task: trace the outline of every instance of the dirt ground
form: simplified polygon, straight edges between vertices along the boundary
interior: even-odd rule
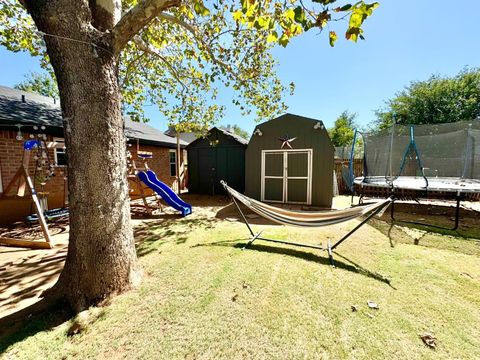
[[[49,288],[54,284],[62,270],[67,251],[68,241],[68,224],[64,222],[51,224],[52,239],[55,245],[53,249],[47,250],[33,250],[10,247],[0,246],[0,319],[33,304],[39,300],[43,291]],[[187,195],[181,195],[187,203],[192,204],[194,208],[191,218],[222,218],[228,221],[241,221],[235,208],[226,197],[215,197]],[[447,204],[436,201],[425,206],[420,206],[415,203],[405,203],[396,205],[397,217],[402,219],[428,221],[438,224],[444,224],[448,226],[454,213],[454,203]],[[461,227],[468,229],[480,228],[480,203],[466,203],[462,209],[461,214]],[[178,216],[174,210],[165,206],[163,213],[155,212],[153,216],[146,218],[137,214],[132,215],[133,227],[138,229],[147,226],[149,222],[161,219],[170,219]],[[14,228],[6,228],[0,229],[0,234],[11,236],[18,236],[23,234],[32,235],[31,230],[22,223]],[[351,201],[350,197],[344,196],[334,198],[333,209],[349,207]],[[254,223],[263,220],[252,214],[248,219]],[[388,211],[383,214],[382,220],[388,221],[390,215]],[[301,208],[298,206],[288,206],[288,208]],[[353,203],[358,203],[356,198]],[[433,215],[428,215],[433,211]]]

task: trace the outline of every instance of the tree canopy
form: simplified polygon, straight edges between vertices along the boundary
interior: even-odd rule
[[[350,145],[352,143],[354,135],[354,130],[356,126],[355,119],[358,115],[355,113],[351,113],[347,110],[344,110],[336,120],[334,124],[334,127],[328,130],[329,135],[334,145],[334,146],[338,147]]]
[[[25,80],[15,85],[14,88],[25,91],[36,93],[45,96],[53,98],[59,98],[59,94],[57,85],[55,80],[50,74],[42,73],[31,72],[25,76]]]
[[[115,39],[113,49],[109,49],[100,42],[92,45],[92,51],[97,52],[111,51],[121,53],[119,81],[121,85],[124,111],[137,120],[143,118],[143,106],[154,104],[170,123],[175,125],[178,131],[195,131],[208,128],[223,115],[224,107],[216,102],[219,90],[225,86],[233,88],[236,95],[231,101],[239,107],[243,115],[254,112],[256,120],[267,119],[285,111],[284,95],[293,91],[293,84],[284,85],[276,75],[277,63],[269,51],[276,44],[286,46],[292,38],[308,30],[329,31],[329,42],[332,47],[339,36],[328,25],[336,20],[346,20],[345,37],[353,42],[364,38],[362,25],[378,5],[378,2],[367,3],[360,1],[353,3],[334,0],[292,1],[288,2],[243,0],[239,1],[218,0],[206,3],[201,0],[191,0],[169,6],[168,10],[142,20],[144,23],[124,32],[133,24],[134,16],[123,16],[112,32]],[[13,51],[29,51],[32,55],[41,57],[42,65],[51,71],[43,38],[56,36],[39,32],[20,0],[3,0],[0,4],[0,44]],[[121,11],[125,14],[142,4],[135,0],[123,0]],[[150,1],[144,3],[153,6],[157,1]],[[80,41],[66,38],[62,41]],[[130,34],[134,29],[138,30],[136,34]]]
[[[236,124],[232,124],[234,125],[227,125],[225,128],[233,132],[233,134],[235,134],[247,140],[249,139],[250,135],[249,133],[238,125]]]
[[[435,74],[425,81],[414,81],[402,91],[396,94],[394,98],[387,101],[385,107],[376,111],[376,120],[374,126],[380,129],[386,128],[395,123],[402,124],[428,124],[454,122],[474,119],[480,115],[480,69],[465,69],[455,76],[451,77],[443,77]]]

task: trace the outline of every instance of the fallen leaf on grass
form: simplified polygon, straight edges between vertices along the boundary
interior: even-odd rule
[[[378,304],[372,301],[368,300],[367,303],[367,304],[369,308],[378,310],[379,308]]]
[[[429,348],[436,349],[436,337],[429,333],[422,333],[424,334],[419,334],[420,339],[421,338],[425,345],[427,345]]]

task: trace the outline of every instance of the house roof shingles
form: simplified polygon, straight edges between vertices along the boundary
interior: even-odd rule
[[[59,101],[48,97],[2,86],[0,86],[0,127],[11,127],[17,125],[30,125],[45,126],[57,133],[63,133],[63,124],[61,111]],[[139,139],[141,143],[167,147],[176,147],[176,138],[167,135],[151,126],[144,123],[135,122],[125,117],[125,135],[130,139]],[[188,144],[180,139],[180,146],[183,148]]]

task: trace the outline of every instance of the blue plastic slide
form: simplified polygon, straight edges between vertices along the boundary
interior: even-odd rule
[[[142,171],[138,171],[137,175],[141,181],[158,194],[168,205],[181,212],[183,217],[192,213],[192,209],[191,205],[185,202],[169,187],[164,183],[159,180],[156,175],[152,170],[147,170],[146,172]]]

